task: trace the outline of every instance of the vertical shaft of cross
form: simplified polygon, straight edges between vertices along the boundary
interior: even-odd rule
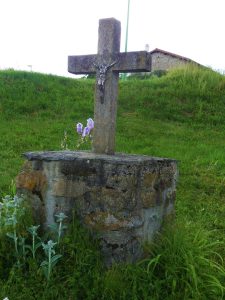
[[[101,90],[98,82],[99,78],[98,69],[97,71],[95,103],[95,109],[94,114],[95,126],[93,140],[93,151],[97,153],[114,154],[115,144],[115,132],[116,122],[117,104],[118,86],[119,72],[114,72],[109,67],[104,75],[106,76]],[[116,54],[118,54],[120,50],[120,39],[121,29],[120,22],[112,18],[110,19],[103,19],[99,21],[98,57],[101,57],[101,62],[98,62],[100,69],[100,65],[107,68],[112,64],[116,62]]]

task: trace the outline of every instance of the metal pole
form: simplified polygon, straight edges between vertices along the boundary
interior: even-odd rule
[[[127,20],[126,29],[126,33],[125,48],[125,52],[127,52],[128,40],[128,34],[129,24],[129,20],[130,6],[130,0],[128,0],[128,4],[127,15]]]
[[[126,31],[125,44],[125,52],[127,52],[128,42],[128,37],[129,25],[129,21],[130,5],[130,0],[128,0],[127,15]],[[126,79],[127,74],[125,72],[122,77],[124,79]]]

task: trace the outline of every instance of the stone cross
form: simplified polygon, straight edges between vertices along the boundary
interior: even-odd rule
[[[145,51],[120,53],[120,43],[121,27],[120,22],[113,18],[99,19],[98,42],[98,51],[97,55],[69,56],[68,59],[68,72],[75,74],[96,74],[96,81],[95,102],[94,117],[95,125],[93,137],[93,149],[94,153],[107,154],[114,154],[115,142],[115,128],[116,122],[117,102],[118,86],[119,72],[146,72],[151,70],[151,57],[149,53]]]

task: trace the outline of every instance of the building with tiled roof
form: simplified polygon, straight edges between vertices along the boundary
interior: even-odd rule
[[[152,71],[161,70],[167,70],[181,66],[185,65],[188,63],[196,64],[199,65],[198,63],[190,59],[183,56],[179,55],[163,50],[156,48],[154,50],[150,51],[152,60]]]

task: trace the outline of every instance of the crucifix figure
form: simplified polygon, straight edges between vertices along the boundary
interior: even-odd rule
[[[123,73],[132,72],[147,72],[151,70],[151,57],[149,53],[145,51],[135,52],[128,52],[120,53],[120,43],[121,27],[120,22],[113,18],[109,18],[107,19],[100,19],[99,24],[98,51],[97,55],[69,56],[68,59],[68,72],[75,74],[96,74],[96,85],[95,100],[94,117],[95,125],[93,139],[93,150],[95,153],[108,154],[114,154],[115,142],[115,128],[116,122],[117,102],[118,88],[119,72]]]

